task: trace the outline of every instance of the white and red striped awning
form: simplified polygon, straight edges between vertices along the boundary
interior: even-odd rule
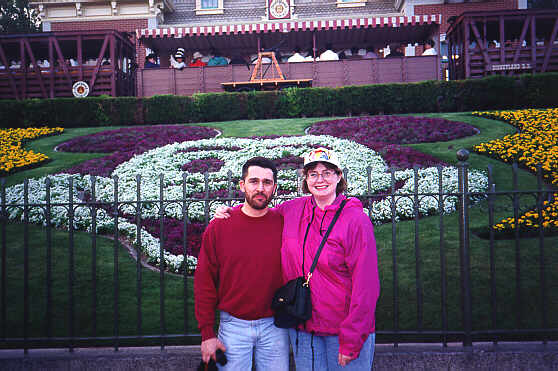
[[[280,32],[299,31],[328,30],[350,28],[398,27],[410,25],[441,24],[442,20],[441,14],[435,15],[401,16],[361,18],[334,20],[314,20],[298,21],[266,22],[205,26],[179,27],[174,27],[150,29],[138,29],[136,32],[138,38],[162,38],[167,37],[178,38],[194,36],[243,34],[282,31]]]

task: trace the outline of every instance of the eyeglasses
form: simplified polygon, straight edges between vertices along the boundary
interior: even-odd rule
[[[320,173],[313,171],[307,173],[307,177],[310,181],[314,182],[318,181],[318,180],[320,176],[325,180],[329,180],[333,178],[333,177],[337,175],[335,171],[331,170],[326,170],[321,173]]]

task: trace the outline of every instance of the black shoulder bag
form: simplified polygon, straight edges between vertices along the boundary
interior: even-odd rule
[[[273,297],[271,306],[274,311],[274,324],[280,328],[293,328],[310,319],[312,314],[311,293],[309,285],[310,278],[317,265],[318,259],[322,250],[331,231],[347,201],[347,198],[341,203],[328,228],[315,255],[313,262],[306,279],[302,276],[296,278],[290,281],[278,289]],[[305,244],[307,235],[312,222],[311,220],[306,232],[304,244]],[[304,245],[303,247],[303,256],[304,254]]]

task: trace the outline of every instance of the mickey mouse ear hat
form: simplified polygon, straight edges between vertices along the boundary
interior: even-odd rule
[[[321,147],[320,148],[314,149],[310,151],[304,155],[304,167],[312,164],[318,162],[324,162],[329,163],[335,166],[341,170],[339,159],[336,153],[331,150]]]

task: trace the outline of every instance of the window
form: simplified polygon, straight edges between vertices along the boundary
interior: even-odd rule
[[[224,11],[223,0],[196,0],[196,15],[213,14],[222,14]]]
[[[366,0],[337,0],[337,7],[358,7],[365,6],[366,2]]]
[[[213,9],[218,8],[218,0],[201,0],[201,8],[204,9]]]

